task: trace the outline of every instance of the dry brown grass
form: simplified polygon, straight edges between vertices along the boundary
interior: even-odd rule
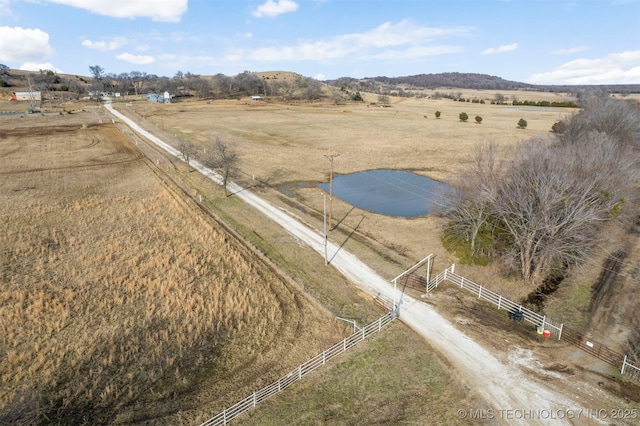
[[[322,103],[283,103],[254,102],[248,99],[210,102],[193,101],[162,105],[135,101],[130,108],[119,103],[118,108],[153,128],[169,142],[175,141],[175,136],[189,139],[203,148],[216,136],[236,144],[241,157],[242,183],[252,187],[272,202],[294,212],[318,230],[322,229],[323,198],[314,183],[328,182],[330,165],[324,155],[337,153],[341,155],[334,163],[336,174],[381,168],[408,170],[448,183],[455,183],[461,172],[471,162],[474,145],[483,142],[496,142],[505,150],[534,135],[549,133],[552,125],[573,110],[565,108],[536,108],[489,104],[496,91],[461,91],[464,97],[488,100],[485,104],[448,100],[392,98],[392,108],[376,107],[377,95],[365,94],[365,103],[334,105]],[[441,245],[442,219],[433,216],[411,219],[389,217],[357,209],[338,199],[333,200],[333,216],[339,225],[329,236],[355,253],[389,280],[431,252],[436,254],[437,272],[457,261]],[[515,300],[532,290],[521,283],[499,278],[496,269],[464,266],[462,270],[476,280]],[[572,98],[562,94],[504,91],[503,95],[521,100],[565,101]],[[278,190],[282,185],[305,181],[308,186],[295,189],[296,199],[288,199]],[[527,129],[518,129],[516,124],[521,117],[528,121]],[[458,114],[463,111],[469,115],[470,122],[459,122]],[[476,115],[484,117],[481,125],[473,122]],[[435,111],[441,111],[441,119],[435,119]]]
[[[249,176],[274,184],[280,184],[291,181],[325,180],[328,172],[328,164],[323,155],[329,153],[340,153],[340,159],[336,164],[336,172],[345,173],[376,168],[392,168],[415,171],[440,180],[450,181],[468,160],[467,156],[473,146],[480,141],[495,141],[503,145],[510,145],[536,134],[550,131],[552,124],[571,111],[567,109],[545,108],[530,108],[456,102],[446,99],[439,100],[419,99],[395,99],[391,108],[382,108],[364,103],[340,105],[298,103],[276,104],[246,100],[216,101],[208,104],[203,101],[184,102],[167,105],[159,105],[146,102],[136,103],[130,108],[122,107],[124,112],[134,110],[168,132],[191,138],[196,142],[204,143],[217,136],[227,141],[236,143],[243,158],[242,170]],[[462,110],[469,114],[471,122],[460,123],[457,116]],[[516,124],[521,117],[529,122],[526,130],[517,129]],[[480,126],[472,122],[476,114],[484,118]],[[436,119],[434,113],[441,110],[442,118]],[[369,94],[370,101],[375,102],[375,98]]]
[[[168,419],[180,409],[182,419],[194,421],[190,410],[209,407],[210,412],[243,396],[263,377],[267,381],[318,352],[339,338],[342,328],[321,308],[217,226],[173,186],[161,181],[136,149],[114,126],[96,112],[71,117],[63,126],[57,118],[38,115],[2,121],[1,170],[0,275],[0,414],[5,422],[45,423],[53,419],[67,424],[133,421],[156,417]],[[217,383],[221,375],[238,372],[233,381]],[[299,330],[304,329],[309,333],[301,337]]]

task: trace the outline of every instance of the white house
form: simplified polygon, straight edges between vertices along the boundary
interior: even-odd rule
[[[166,104],[171,103],[171,96],[169,92],[167,91],[165,91],[163,97],[164,103]]]
[[[11,99],[11,100],[20,101],[40,101],[41,99],[41,92],[14,92],[14,94]]]

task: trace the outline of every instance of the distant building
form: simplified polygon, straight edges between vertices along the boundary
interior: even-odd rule
[[[42,99],[41,92],[14,92],[13,96],[12,96],[11,100],[18,101],[39,101]]]
[[[259,96],[255,95],[257,96],[251,96],[251,99],[254,101],[262,100],[262,98],[263,97]]]
[[[149,93],[151,94],[147,94],[147,98],[149,102],[163,103],[164,101],[164,97],[161,95],[153,93]]]
[[[168,91],[165,91],[164,94],[163,99],[164,97],[164,103],[166,104],[171,103],[171,97]]]

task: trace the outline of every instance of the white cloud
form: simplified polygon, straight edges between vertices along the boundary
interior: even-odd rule
[[[557,55],[561,55],[572,54],[581,52],[589,50],[589,47],[585,46],[580,46],[578,47],[568,48],[562,49],[558,49],[553,51],[552,54]]]
[[[319,81],[323,81],[326,80],[326,75],[322,73],[319,73],[312,77],[315,79]]]
[[[426,46],[412,47],[402,50],[388,50],[372,56],[374,58],[384,60],[413,60],[433,56],[437,56],[447,54],[459,53],[463,52],[463,48],[459,46],[452,46],[440,45],[438,46]]]
[[[27,62],[22,65],[19,69],[25,71],[32,71],[49,70],[53,71],[57,73],[63,73],[65,72],[58,68],[54,65],[49,62],[43,63]]]
[[[539,84],[568,84],[572,85],[593,84],[638,84],[640,81],[640,50],[612,53],[602,58],[592,59],[581,58],[564,64],[550,72],[535,74],[529,80],[530,83]]]
[[[117,18],[130,18],[145,17],[150,18],[155,21],[168,22],[179,22],[181,17],[187,10],[188,0],[44,0],[50,2],[80,8],[102,15]]]
[[[516,43],[512,43],[514,44],[504,45],[500,46],[496,48],[491,48],[487,49],[482,52],[483,55],[492,54],[505,53],[503,52],[513,51],[518,49],[518,44]]]
[[[369,58],[388,59],[403,59],[408,60],[451,53],[460,52],[462,48],[455,46],[444,46],[431,44],[438,38],[449,36],[467,36],[473,29],[468,27],[437,28],[418,26],[413,24],[406,19],[395,24],[385,23],[367,32],[342,35],[325,40],[311,41],[306,41],[287,46],[272,46],[246,51],[235,51],[224,58],[228,61],[240,61],[247,58],[254,60],[268,62],[309,60],[320,61],[351,57],[355,59]]]
[[[92,49],[95,49],[101,51],[110,51],[115,50],[126,44],[126,39],[121,37],[108,41],[102,41],[96,42],[86,39],[81,42],[82,46]]]
[[[17,27],[10,27],[2,26],[0,29],[0,61],[5,62],[41,62],[50,56],[53,51],[49,43],[49,34],[39,29],[32,29]]]
[[[251,13],[255,16],[260,17],[265,16],[274,17],[284,13],[293,12],[298,9],[298,5],[295,1],[289,0],[278,0],[275,2],[272,0],[267,0],[265,3],[257,7],[258,8]]]
[[[116,56],[117,59],[128,62],[138,65],[145,65],[150,64],[155,62],[155,58],[151,56],[143,55],[134,55],[130,53],[123,53]]]

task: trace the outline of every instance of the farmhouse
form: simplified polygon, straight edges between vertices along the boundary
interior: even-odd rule
[[[41,92],[14,92],[14,93],[11,99],[13,101],[29,101],[31,100],[36,101],[40,101],[41,99]]]

